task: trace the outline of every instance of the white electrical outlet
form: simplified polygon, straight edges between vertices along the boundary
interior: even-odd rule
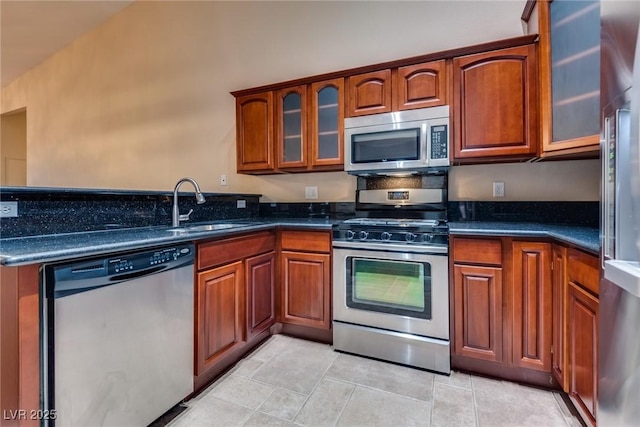
[[[18,215],[18,206],[17,202],[0,202],[0,217],[2,218],[17,217]]]
[[[493,197],[504,197],[505,195],[505,186],[504,182],[493,182]]]
[[[240,199],[242,200],[237,200],[237,208],[246,208],[246,200]]]
[[[318,199],[318,187],[316,186],[309,186],[305,187],[305,199]]]
[[[227,176],[226,174],[222,174],[221,176],[220,174],[220,185],[222,186],[226,186],[227,184]]]

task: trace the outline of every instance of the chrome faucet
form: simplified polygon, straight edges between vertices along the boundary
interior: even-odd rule
[[[188,181],[194,186],[196,192],[196,196],[197,204],[202,204],[205,202],[205,198],[200,189],[199,186],[195,180],[191,178],[186,177],[179,180],[175,187],[173,195],[173,201],[172,224],[173,227],[178,227],[181,220],[189,220],[189,217],[193,211],[192,208],[187,214],[180,214],[178,204],[178,191],[181,184]]]

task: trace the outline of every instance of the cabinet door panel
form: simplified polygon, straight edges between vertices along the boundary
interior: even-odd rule
[[[343,168],[344,101],[344,78],[312,83],[310,87],[311,106],[310,111],[311,116],[310,125],[310,143],[311,167],[322,167],[324,171],[329,168],[339,170]]]
[[[277,146],[277,167],[280,169],[293,168],[305,168],[307,165],[306,127],[307,121],[307,101],[306,86],[298,86],[277,91],[276,102],[277,120],[276,124]]]
[[[567,297],[566,293],[567,289],[566,264],[566,248],[561,246],[554,245],[553,250],[553,259],[552,263],[553,267],[552,281],[553,303],[552,313],[553,337],[552,372],[560,384],[565,392],[569,392],[568,383],[569,378],[567,374],[568,366],[566,338],[566,316],[565,318]]]
[[[349,95],[347,116],[350,117],[379,113],[390,112],[392,108],[392,92],[391,71],[390,69],[352,76],[348,77],[348,89]]]
[[[599,124],[600,110],[600,20],[599,1],[571,1],[559,0],[551,2],[539,2],[540,39],[541,135],[543,155],[563,154],[563,150],[572,150],[576,152],[599,152],[600,130]]]
[[[198,323],[197,361],[196,374],[200,375],[228,353],[244,344],[243,331],[243,290],[244,286],[242,261],[203,272],[198,274],[197,305],[197,311],[196,316]]]
[[[454,142],[454,159],[458,160],[472,158],[509,156],[524,157],[533,157],[537,152],[537,94],[535,58],[535,45],[529,45],[462,57],[454,59]]]
[[[551,344],[552,340],[551,317],[552,313],[551,300],[551,245],[546,243],[526,242],[513,242],[513,264],[514,272],[513,295],[513,364],[522,367],[547,372],[551,372]]]
[[[250,258],[246,260],[245,269],[247,305],[247,340],[269,328],[275,321],[275,252],[265,254]]]
[[[570,280],[568,290],[568,328],[570,389],[569,396],[578,409],[591,424],[595,426],[597,395],[598,333],[598,322],[599,304],[598,299],[574,282]]]
[[[445,60],[431,62],[402,67],[397,70],[396,79],[396,84],[397,92],[394,96],[395,100],[395,106],[394,110],[405,110],[419,108],[423,108],[446,105],[447,101],[446,94],[447,85]]]
[[[455,341],[454,350],[457,355],[466,356],[492,361],[502,361],[503,355],[502,331],[503,326],[502,303],[503,292],[502,287],[502,269],[490,267],[475,267],[455,264],[454,269],[454,307],[455,324],[454,337]]]
[[[271,92],[245,96],[236,98],[237,162],[237,172],[264,172],[273,171],[274,167],[273,148],[274,131],[273,124],[273,96]]]
[[[283,251],[281,255],[282,259],[282,284],[283,288],[282,297],[283,322],[326,329],[330,329],[330,255],[326,254],[288,252]]]

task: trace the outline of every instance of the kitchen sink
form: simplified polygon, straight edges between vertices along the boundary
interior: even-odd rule
[[[222,224],[204,224],[196,225],[181,227],[177,227],[168,229],[169,232],[182,233],[196,232],[211,231],[222,230],[242,226],[243,224],[224,223]]]

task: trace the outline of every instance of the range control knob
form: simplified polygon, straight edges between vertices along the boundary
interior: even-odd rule
[[[408,231],[405,235],[405,238],[407,242],[411,242],[415,241],[415,240],[417,236],[416,234],[409,232]]]
[[[354,231],[350,230],[347,230],[345,234],[345,236],[347,240],[351,240],[353,239],[355,235]]]
[[[385,241],[389,241],[390,240],[392,236],[391,233],[387,232],[382,232],[381,235],[381,240]]]
[[[429,234],[424,234],[422,237],[422,241],[426,243],[431,242],[433,241],[434,237],[433,235]]]
[[[365,231],[360,231],[358,234],[360,240],[366,240],[368,236],[369,233]]]

